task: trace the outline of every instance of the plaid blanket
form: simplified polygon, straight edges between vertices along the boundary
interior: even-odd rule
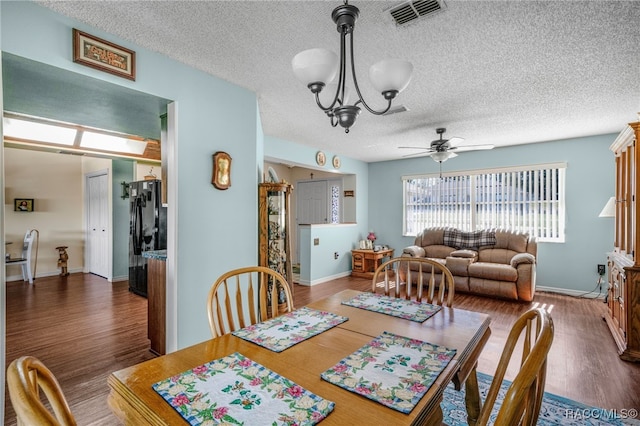
[[[466,232],[451,228],[444,230],[444,245],[450,246],[456,249],[467,249],[478,250],[478,247],[495,245],[496,243],[495,231],[484,230],[476,231]]]

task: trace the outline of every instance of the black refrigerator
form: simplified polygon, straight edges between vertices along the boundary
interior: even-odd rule
[[[146,180],[129,183],[130,208],[129,257],[129,290],[139,295],[147,297],[147,259],[142,255],[144,251],[149,251],[166,249],[167,235],[166,207],[162,207],[161,196],[161,180]]]

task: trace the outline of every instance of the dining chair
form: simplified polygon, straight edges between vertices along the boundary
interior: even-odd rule
[[[7,370],[7,381],[10,399],[18,420],[18,425],[73,426],[77,424],[58,382],[52,372],[39,360],[32,356],[23,356],[12,361]],[[46,398],[41,399],[40,390],[42,390]],[[43,403],[44,399],[48,402],[47,406]]]
[[[228,271],[219,277],[210,289],[207,302],[209,325],[214,338],[250,325],[258,323],[285,313],[293,311],[293,298],[290,286],[284,277],[279,273],[267,267],[261,266],[251,266]]]
[[[492,422],[496,425],[536,425],[540,411],[545,387],[547,359],[554,335],[554,328],[552,319],[549,313],[541,308],[534,308],[526,312],[517,319],[509,334],[489,390],[478,416],[477,425],[484,425],[488,424],[507,370],[516,347],[522,347],[522,357],[520,361],[520,368],[514,379],[508,388],[495,418]],[[467,380],[474,380],[477,390],[477,378],[475,368]],[[467,413],[472,420],[476,413]]]
[[[384,262],[375,270],[372,281],[372,290],[375,294],[381,288],[387,296],[403,297],[409,300],[413,299],[443,306],[452,307],[455,292],[453,275],[445,265],[432,259],[424,258],[394,257]]]
[[[34,271],[31,266],[32,264],[32,256],[34,241],[38,232],[37,230],[33,229],[26,232],[23,242],[21,257],[17,258],[6,258],[5,262],[6,266],[17,265],[21,265],[23,280],[33,284],[34,278]]]

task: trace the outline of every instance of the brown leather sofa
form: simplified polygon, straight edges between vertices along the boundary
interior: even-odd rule
[[[530,302],[534,297],[535,289],[537,242],[527,234],[501,230],[488,230],[465,232],[452,228],[427,228],[417,235],[414,245],[403,249],[403,257],[425,257],[434,259],[445,264],[454,276],[455,291]]]

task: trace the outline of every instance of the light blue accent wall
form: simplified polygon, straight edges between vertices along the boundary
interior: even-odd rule
[[[2,2],[2,50],[19,56],[174,101],[178,104],[176,154],[178,159],[176,176],[168,176],[177,182],[177,313],[178,347],[181,348],[210,338],[205,304],[209,288],[219,275],[232,268],[257,264],[257,250],[247,250],[247,247],[257,247],[257,199],[258,165],[263,161],[257,157],[261,141],[257,129],[257,101],[254,93],[116,37],[52,12],[32,2]],[[72,27],[129,48],[136,52],[137,68],[136,81],[127,80],[72,62]],[[232,187],[224,191],[217,190],[211,185],[212,155],[217,151],[226,151],[233,159],[231,179]]]
[[[312,259],[309,266],[309,279],[311,283],[324,279],[343,275],[351,270],[351,249],[355,248],[358,241],[366,237],[368,228],[369,213],[368,209],[370,193],[369,188],[369,164],[358,160],[341,156],[341,162],[340,173],[356,175],[356,224],[352,226],[323,226],[307,229],[309,239],[303,240],[306,233],[300,235],[300,242],[305,241],[310,244],[300,247],[301,259],[306,258]],[[282,160],[287,163],[318,170],[329,171],[334,170],[331,161],[335,153],[326,151],[327,164],[323,167],[318,166],[315,161],[317,149],[265,135],[264,153],[265,157]],[[316,246],[311,245],[315,237],[320,238],[320,244]],[[334,259],[334,251],[339,253],[338,260]],[[306,271],[301,270],[301,279],[303,279]],[[302,251],[310,251],[308,256]]]
[[[351,268],[351,251],[355,246],[354,241],[344,235],[353,236],[358,224],[349,224],[327,225],[321,224],[319,225],[306,225],[300,227],[300,279],[300,283],[304,285],[313,285],[350,274]],[[314,244],[317,238],[318,244]]]
[[[614,218],[599,218],[598,214],[615,191],[615,169],[614,154],[608,149],[618,134],[605,135],[554,141],[464,153],[441,164],[443,171],[456,171],[560,162],[566,162],[566,243],[538,243],[537,286],[569,290],[575,293],[591,291],[595,288],[598,279],[596,264],[606,264],[606,252],[613,249]],[[402,183],[401,176],[424,173],[438,173],[438,163],[426,157],[369,164],[369,224],[378,236],[378,242],[391,245],[399,256],[403,248],[413,244],[415,238],[402,236]]]
[[[112,160],[112,222],[113,233],[112,276],[114,280],[128,279],[129,261],[130,203],[130,198],[122,199],[122,182],[130,182],[134,180],[134,162],[127,160]]]

